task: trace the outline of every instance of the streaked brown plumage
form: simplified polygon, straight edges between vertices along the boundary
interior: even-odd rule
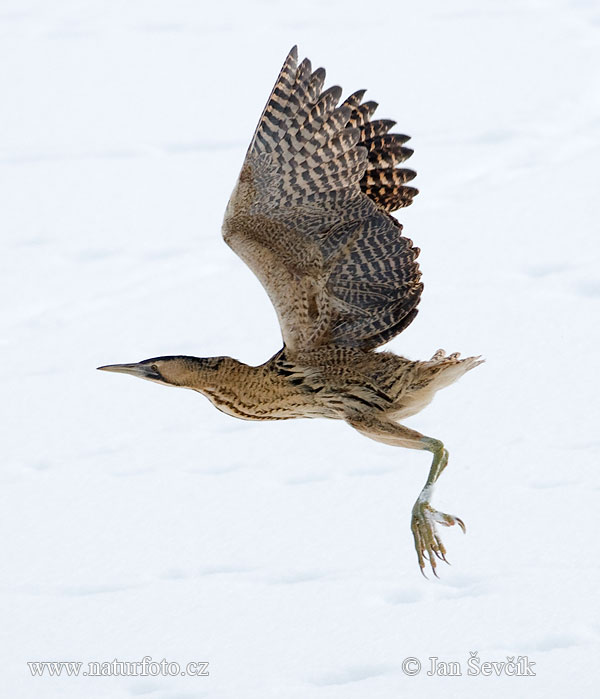
[[[405,329],[415,317],[422,290],[415,246],[401,234],[402,226],[388,213],[411,203],[418,190],[406,185],[415,175],[414,171],[397,167],[412,154],[405,135],[390,133],[395,121],[371,118],[378,104],[362,101],[364,91],[355,92],[338,106],[342,88],[322,89],[326,72],[321,68],[313,71],[307,58],[298,65],[295,46],[287,57],[257,127],[225,214],[222,233],[227,244],[244,260],[262,282],[278,314],[285,347],[262,366],[251,367],[231,358],[160,357],[133,364],[104,366],[100,369],[132,374],[156,382],[189,388],[203,393],[219,410],[243,419],[270,420],[315,417],[341,419],[365,435],[383,443],[433,452],[433,460],[428,479],[412,511],[412,527],[420,568],[424,569],[426,558],[435,574],[437,557],[445,560],[445,551],[435,524],[464,526],[461,519],[435,511],[429,503],[433,485],[447,464],[448,455],[441,442],[398,424],[398,420],[418,412],[430,402],[436,392],[482,362],[477,356],[465,359],[439,351],[428,361],[411,361],[388,352],[372,351]]]

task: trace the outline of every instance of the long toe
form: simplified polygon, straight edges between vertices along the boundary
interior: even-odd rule
[[[458,524],[464,532],[466,527],[460,518],[440,512],[432,508],[428,502],[417,502],[413,509],[411,527],[418,559],[418,563],[422,573],[424,574],[426,560],[433,573],[437,578],[436,563],[436,558],[448,563],[446,556],[446,549],[436,528],[436,523],[446,526],[451,526]]]
[[[434,521],[444,526],[450,527],[451,526],[458,525],[462,529],[463,533],[466,533],[466,527],[463,521],[459,517],[434,510],[432,510],[431,516],[433,517]]]

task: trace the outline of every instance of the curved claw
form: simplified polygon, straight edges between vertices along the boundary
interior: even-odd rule
[[[424,572],[426,560],[434,575],[438,578],[436,558],[449,564],[446,555],[446,550],[436,528],[436,523],[445,526],[451,526],[458,524],[465,533],[466,527],[460,518],[440,512],[432,508],[428,501],[417,501],[414,507],[411,524],[419,566],[423,575],[427,577]]]

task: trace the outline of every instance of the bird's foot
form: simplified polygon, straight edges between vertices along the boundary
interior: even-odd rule
[[[433,573],[437,578],[436,565],[436,558],[448,562],[446,558],[446,550],[437,531],[436,524],[440,524],[444,526],[451,526],[458,524],[465,533],[466,527],[460,518],[435,510],[423,494],[413,506],[411,528],[413,533],[420,569],[424,576],[425,560],[428,561]]]

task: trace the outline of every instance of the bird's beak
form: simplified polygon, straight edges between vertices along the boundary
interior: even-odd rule
[[[102,366],[97,368],[99,370],[127,374],[145,379],[154,380],[160,379],[160,375],[148,365],[136,363],[129,364],[119,364]]]

